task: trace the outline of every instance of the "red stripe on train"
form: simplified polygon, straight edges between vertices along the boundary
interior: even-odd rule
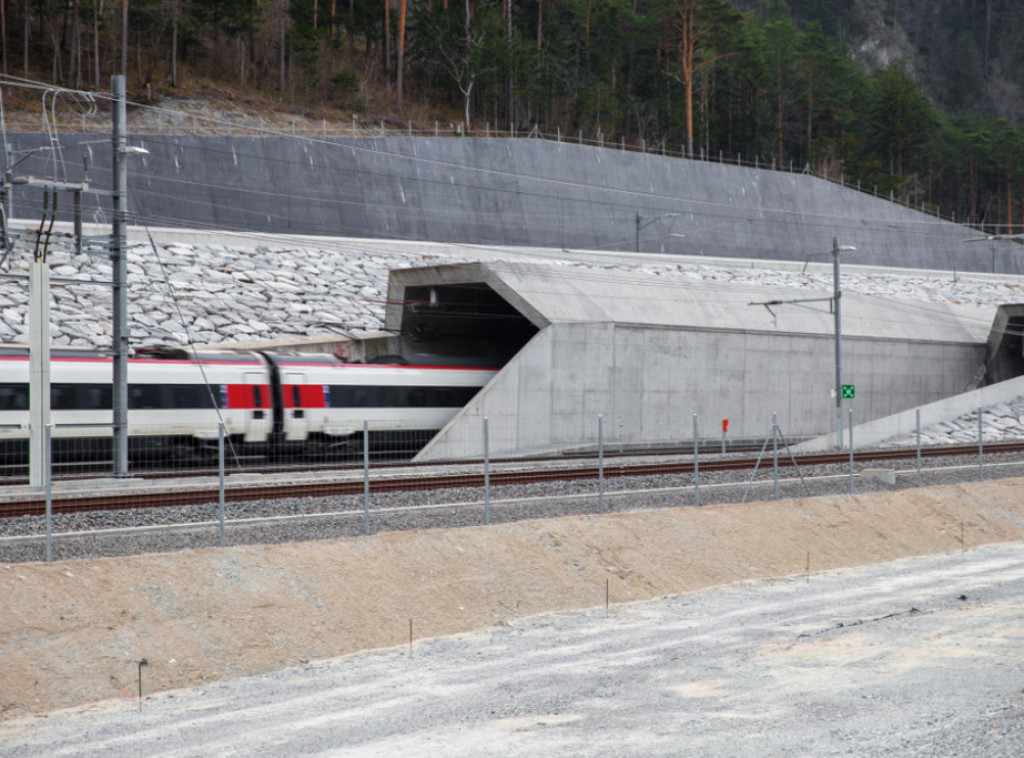
[[[285,408],[326,408],[326,403],[323,385],[290,385],[284,384],[281,389]]]
[[[266,385],[244,384],[225,384],[227,402],[226,407],[234,409],[257,409],[270,407],[270,387]]]

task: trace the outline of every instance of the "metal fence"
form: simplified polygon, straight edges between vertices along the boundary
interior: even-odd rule
[[[80,461],[78,474],[67,473],[74,462],[55,454],[58,427],[46,427],[42,485],[25,485],[9,474],[0,507],[42,498],[44,515],[0,519],[0,561],[43,560],[250,543],[360,536],[399,529],[483,525],[528,518],[612,512],[654,507],[695,506],[823,495],[849,495],[884,492],[930,484],[962,483],[1024,474],[1021,458],[985,441],[982,409],[978,410],[977,452],[950,447],[960,458],[941,467],[923,465],[926,455],[945,451],[923,446],[919,420],[915,448],[904,448],[902,461],[881,463],[857,458],[853,410],[848,411],[846,449],[826,463],[809,463],[796,455],[777,416],[773,413],[762,439],[730,440],[724,430],[721,435],[701,434],[702,418],[693,413],[688,429],[681,422],[679,444],[654,446],[608,444],[605,415],[588,418],[584,434],[559,454],[510,459],[491,456],[492,442],[511,431],[483,416],[476,425],[479,445],[472,459],[411,466],[408,449],[423,443],[417,435],[386,432],[380,420],[366,419],[344,450],[323,449],[238,455],[224,426],[216,430],[204,458],[187,467],[150,468],[124,479],[80,467],[105,463],[99,459]],[[721,464],[745,459],[744,468],[732,473]],[[446,486],[437,490],[431,483],[443,477]]]

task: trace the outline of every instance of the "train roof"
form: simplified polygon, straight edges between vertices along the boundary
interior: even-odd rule
[[[182,361],[195,362],[197,357],[200,363],[250,363],[254,365],[263,365],[263,361],[256,353],[226,352],[201,352],[195,353],[183,348],[166,349],[138,348],[133,356],[129,356],[129,361]],[[112,358],[112,352],[93,348],[51,347],[50,353],[51,359],[108,360]],[[29,359],[29,347],[24,345],[0,345],[0,358],[18,358]]]
[[[447,356],[435,354],[387,355],[377,356],[365,362],[353,362],[343,360],[333,354],[317,353],[278,355],[264,353],[267,358],[280,366],[308,365],[355,366],[363,365],[424,367],[439,368],[467,368],[497,370],[494,362],[472,357],[460,356]]]

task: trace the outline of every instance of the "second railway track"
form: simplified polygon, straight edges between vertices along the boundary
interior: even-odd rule
[[[169,507],[217,502],[220,497],[219,481],[206,477],[184,477],[174,482],[162,477],[151,481],[98,480],[94,482],[56,483],[50,500],[54,515],[93,511]],[[596,460],[581,464],[576,458],[571,465],[556,465],[552,460],[504,462],[486,477],[492,487],[564,481],[596,480],[602,472],[605,478],[694,474],[694,460],[659,461],[654,456],[639,460],[614,460],[601,467]],[[363,494],[366,483],[359,468],[297,478],[294,472],[257,478],[251,476],[227,476],[223,500],[230,503],[303,497],[348,496]],[[374,470],[370,488],[375,493],[485,487],[485,476],[480,463],[451,466],[424,465],[392,466]],[[46,510],[46,495],[39,488],[15,487],[0,502],[0,518],[43,515]],[[708,457],[696,461],[700,473],[745,470],[752,471],[760,460],[761,468],[774,466],[773,458],[757,457]],[[786,451],[779,454],[778,465],[793,468],[843,464],[850,462],[850,452],[790,456]],[[855,465],[881,461],[916,459],[917,449],[865,450],[854,454]],[[922,458],[979,456],[977,445],[921,449]],[[981,455],[1011,454],[1024,451],[1024,442],[988,444]]]

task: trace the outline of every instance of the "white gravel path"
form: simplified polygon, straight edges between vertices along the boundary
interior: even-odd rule
[[[141,709],[131,700],[8,723],[0,728],[0,751],[6,756],[416,755],[421,756],[789,756],[794,755],[1015,757],[1024,754],[1024,556],[1019,543],[808,577],[745,583],[656,602],[527,619],[485,632],[414,643],[414,647],[366,653],[255,677],[148,698]]]

